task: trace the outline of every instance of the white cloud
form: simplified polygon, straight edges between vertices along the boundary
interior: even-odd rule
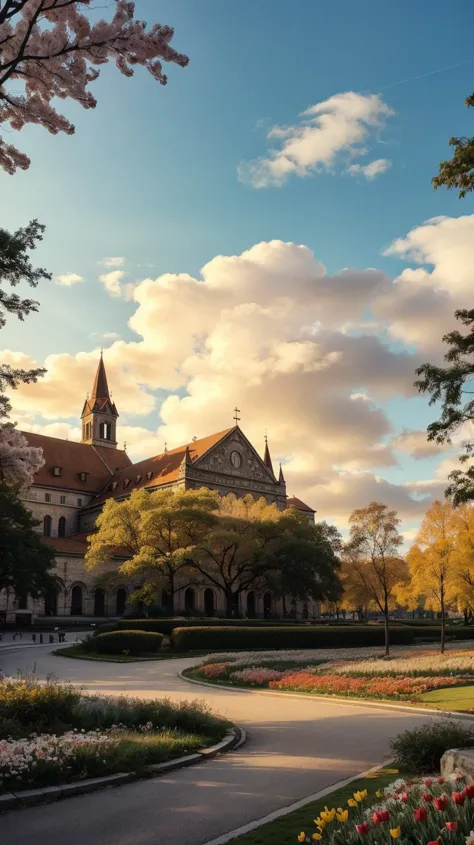
[[[106,291],[113,297],[121,297],[123,292],[121,283],[126,273],[122,270],[113,270],[109,272],[101,275],[100,274],[99,279],[103,284]]]
[[[91,332],[87,337],[97,337],[101,338],[105,340],[115,340],[120,339],[120,334],[116,332]]]
[[[55,278],[56,283],[62,286],[68,287],[74,285],[83,281],[83,277],[76,273],[71,272],[63,274],[57,275]]]
[[[410,455],[416,459],[421,459],[435,456],[439,456],[450,448],[449,446],[440,446],[434,441],[427,440],[427,434],[426,430],[415,429],[417,430],[406,430],[401,434],[393,439],[391,444],[393,448],[398,449]]]
[[[282,185],[292,174],[302,177],[311,175],[319,169],[330,170],[346,159],[354,159],[367,153],[365,145],[374,135],[384,127],[388,118],[395,113],[384,102],[380,95],[364,95],[350,91],[337,94],[324,101],[311,106],[299,115],[300,121],[294,125],[272,128],[267,135],[269,142],[276,141],[278,146],[269,150],[268,155],[252,161],[242,163],[238,169],[239,179],[257,188]]]
[[[124,266],[125,262],[125,257],[121,256],[113,256],[109,257],[106,257],[98,261],[98,264],[110,268],[116,268]]]
[[[390,168],[391,162],[387,159],[376,159],[365,165],[356,163],[351,165],[347,168],[347,172],[351,175],[355,176],[360,175],[364,176],[367,180],[371,180],[384,173]]]

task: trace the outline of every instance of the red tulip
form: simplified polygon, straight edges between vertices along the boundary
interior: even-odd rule
[[[433,797],[434,797],[431,793],[427,792],[422,794],[422,798],[425,802],[429,803],[429,802],[433,801]]]
[[[413,812],[415,821],[420,822],[425,821],[427,818],[427,812],[425,808],[423,807],[419,807],[421,808],[414,808]]]
[[[424,785],[429,788],[430,787],[431,787],[433,782],[432,779],[427,778],[427,779],[424,780]]]
[[[445,823],[446,828],[450,831],[453,832],[457,831],[458,826],[458,822],[457,821],[453,821],[449,822],[449,821]]]
[[[372,816],[373,824],[377,827],[381,825],[383,820],[380,812],[379,811],[375,811]]]
[[[434,798],[434,804],[437,810],[443,811],[445,810],[448,803],[448,798],[445,794],[437,798]]]
[[[356,824],[357,833],[358,832],[360,836],[366,835],[369,831],[369,827],[367,823],[363,822],[364,823]]]
[[[427,843],[427,845],[439,845],[439,840],[437,839],[438,840],[433,840]]]
[[[389,820],[389,811],[385,809],[384,809],[379,812],[383,822],[388,822]]]
[[[472,798],[474,798],[474,784],[467,784],[465,788],[465,792],[467,797],[471,799]]]
[[[405,803],[408,801],[408,797],[409,797],[407,792],[403,792],[400,796],[401,801]]]
[[[413,780],[406,780],[405,782],[408,787],[411,787],[413,784],[414,783]]]
[[[463,791],[459,791],[455,792],[452,793],[452,798],[454,802],[458,805],[462,805],[464,802],[466,797],[466,793],[463,789]]]
[[[437,781],[439,784],[443,784],[445,781],[444,777],[439,777],[437,780]]]

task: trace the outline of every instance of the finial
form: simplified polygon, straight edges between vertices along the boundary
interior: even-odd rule
[[[267,432],[267,428],[265,428],[264,439],[266,444],[268,441]]]
[[[103,357],[103,347],[101,347],[101,349],[100,354],[102,360]]]
[[[195,436],[193,436],[192,441],[192,442],[196,442],[197,441],[197,437]]]
[[[167,441],[165,441],[164,448],[164,453],[167,453],[168,449],[167,451]]]
[[[127,444],[125,440],[123,446],[124,451],[126,451],[127,447]]]
[[[237,406],[235,406],[234,411],[234,415],[233,419],[234,419],[236,426],[240,420],[240,415],[239,417],[240,411]]]

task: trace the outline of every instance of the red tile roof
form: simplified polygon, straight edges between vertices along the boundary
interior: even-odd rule
[[[317,512],[306,504],[303,501],[296,497],[287,497],[287,507],[293,507],[301,511],[302,511],[314,514]]]
[[[129,494],[134,490],[142,488],[153,488],[170,483],[177,479],[183,458],[187,457],[187,461],[193,463],[235,429],[232,427],[225,430],[178,447],[121,469],[108,481],[106,489],[90,503],[90,506],[99,504],[111,497],[116,497]]]
[[[125,451],[106,447],[100,447],[47,436],[30,432],[22,432],[26,438],[30,446],[43,448],[45,464],[35,475],[34,484],[72,490],[89,494],[97,494],[102,490],[115,472],[123,467],[130,466],[131,462]],[[60,467],[62,473],[58,476],[54,476],[51,469],[55,466]],[[80,473],[87,473],[86,481],[80,481]]]
[[[89,534],[76,534],[69,537],[62,538],[56,537],[46,537],[42,536],[40,539],[44,544],[52,546],[58,554],[77,554],[83,556],[87,553]],[[116,548],[114,556],[125,558],[130,556],[124,549]]]

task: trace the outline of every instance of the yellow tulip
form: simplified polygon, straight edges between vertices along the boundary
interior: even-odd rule
[[[348,818],[348,811],[347,809],[343,810],[341,809],[336,813],[338,822],[343,823],[347,822]]]
[[[322,835],[319,833],[315,833],[312,835],[312,839],[317,841],[322,839]]]
[[[305,832],[301,832],[298,836],[297,839],[299,843],[301,843],[305,842],[306,838],[306,836]]]
[[[314,819],[314,823],[322,830],[323,830],[326,824],[326,821],[320,817]]]
[[[375,792],[377,798],[382,798],[384,797],[384,793],[383,790],[377,790],[376,793]]]
[[[363,799],[363,795],[361,791],[358,791],[354,793],[354,798],[358,803],[362,801]]]
[[[357,801],[352,798],[349,798],[347,802],[349,807],[356,807],[357,805]]]
[[[392,839],[396,839],[400,838],[401,834],[401,829],[402,828],[398,827],[396,828],[390,829],[390,835]]]
[[[323,812],[322,810],[320,813],[320,815],[324,822],[329,823],[330,823],[334,820],[336,812],[335,808],[332,808],[330,811],[326,805]]]

